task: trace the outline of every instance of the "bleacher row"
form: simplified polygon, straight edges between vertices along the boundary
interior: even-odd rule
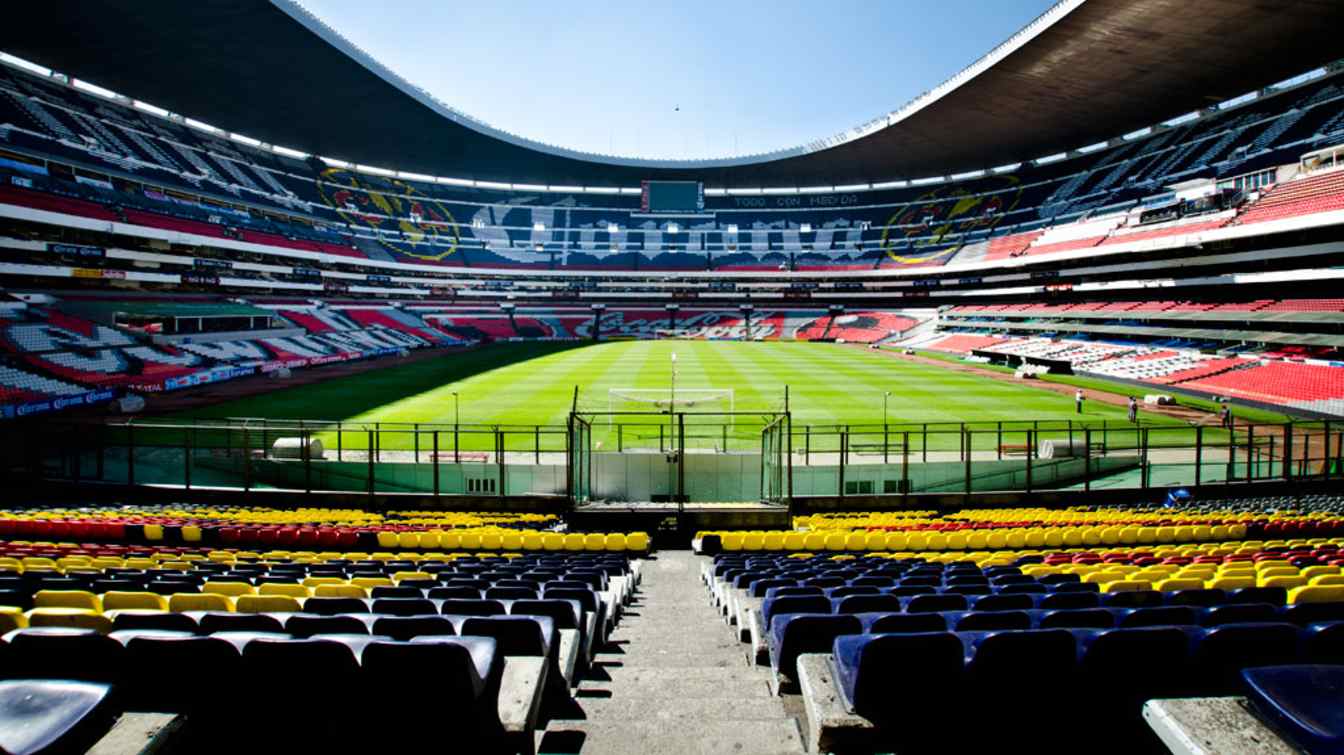
[[[0,530],[0,678],[53,692],[52,710],[59,708],[60,683],[93,684],[104,712],[147,711],[186,715],[187,733],[175,743],[190,752],[279,751],[319,747],[337,752],[362,747],[419,750],[441,744],[447,725],[456,745],[472,752],[530,751],[540,717],[565,705],[637,590],[642,561],[623,544],[648,539],[641,533],[557,533],[536,529],[556,524],[552,516],[298,510],[115,507],[8,511]],[[207,544],[229,530],[255,525],[324,528],[332,532],[371,534],[373,543],[399,543],[431,524],[459,536],[529,537],[516,552],[476,541],[474,550],[354,551],[319,550],[334,541],[302,539],[291,548],[253,551]],[[529,539],[552,535],[602,544],[596,550],[547,548]],[[75,719],[39,722],[63,729],[67,741],[85,736]],[[283,696],[283,704],[259,704],[257,694]],[[352,714],[377,726],[347,726]]]
[[[326,327],[303,334],[171,345],[150,343],[121,329],[92,323],[49,308],[33,307],[23,310],[9,310],[0,315],[0,356],[8,362],[0,366],[0,403],[19,403],[84,393],[97,388],[126,387],[141,391],[168,390],[245,374],[365,358],[418,348],[463,343],[453,336],[434,329],[399,311],[393,315],[362,309],[339,328]],[[295,326],[304,326],[296,315]]]
[[[1243,669],[1282,664],[1344,664],[1344,537],[1312,537],[1312,522],[1328,521],[1339,506],[1326,502],[1323,511],[1274,511],[1279,503],[1260,500],[1250,512],[1241,504],[1182,512],[1111,509],[1052,513],[1056,520],[1164,516],[1183,522],[1157,545],[1154,531],[1143,546],[1079,547],[968,544],[944,553],[886,548],[893,527],[916,526],[937,518],[930,512],[799,517],[792,532],[704,532],[697,545],[706,555],[701,575],[715,604],[756,663],[769,666],[778,694],[801,694],[808,719],[808,742],[816,751],[925,752],[1002,747],[1005,733],[1047,718],[1050,725],[1031,728],[1032,751],[1146,752],[1163,751],[1140,717],[1140,706],[1152,698],[1243,694]],[[1278,523],[1277,537],[1192,543],[1195,522],[1256,517],[1258,532]],[[966,510],[955,515],[964,523],[1022,524],[1027,531],[1051,530],[1046,521],[1019,522],[1028,511]],[[754,550],[772,536],[804,538],[799,549]],[[967,706],[974,706],[976,727],[964,727]]]
[[[128,175],[173,191],[210,195],[198,203],[173,202],[158,188],[131,192],[70,185],[71,198],[42,200],[81,215],[215,237],[231,237],[298,251],[319,251],[342,257],[501,267],[550,267],[557,250],[564,265],[578,268],[703,269],[707,258],[684,233],[661,227],[652,233],[623,218],[617,235],[606,230],[611,214],[569,209],[572,227],[553,229],[554,209],[517,202],[507,192],[481,199],[489,206],[465,203],[463,196],[444,186],[354,173],[234,143],[6,66],[0,73],[0,125],[10,124],[9,143],[19,164],[32,159],[29,182],[45,182],[42,158],[106,166],[109,174]],[[1175,176],[1206,170],[1231,177],[1297,158],[1305,150],[1337,141],[1339,87],[1329,76],[1300,89],[1054,165],[1036,166],[1011,178],[1021,196],[1002,217],[953,207],[958,203],[922,189],[894,193],[892,208],[913,202],[895,235],[876,228],[891,210],[805,218],[820,230],[803,233],[795,222],[779,230],[772,216],[736,217],[733,234],[723,227],[694,233],[711,239],[721,269],[776,270],[787,257],[774,252],[782,230],[798,242],[798,269],[864,269],[876,266],[946,264],[949,259],[1040,254],[1217,227],[1227,219],[1188,218],[1160,227],[1129,227],[1121,218],[1086,216],[1095,208],[1135,207]],[[1336,207],[1339,199],[1319,200],[1337,187],[1302,186],[1268,191],[1263,212],[1247,211],[1235,221],[1241,224]],[[413,197],[427,213],[417,218],[385,216],[370,192]],[[990,178],[966,183],[967,193],[982,207],[1004,186]],[[447,232],[426,222],[451,216],[465,220]],[[948,227],[934,235],[924,218],[948,216]],[[617,241],[639,251],[606,252]],[[875,227],[867,233],[856,229],[864,222]]]
[[[937,351],[963,354],[977,349],[1002,354],[1068,360],[1075,371],[1147,383],[1156,387],[1177,386],[1207,393],[1263,403],[1295,407],[1333,414],[1344,413],[1344,367],[1298,353],[1290,357],[1282,353],[1260,355],[1248,353],[1235,356],[1219,356],[1187,348],[1175,349],[1158,344],[1129,344],[961,333],[941,334],[929,335],[908,344]]]

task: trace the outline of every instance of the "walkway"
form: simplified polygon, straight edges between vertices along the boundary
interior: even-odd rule
[[[626,612],[606,652],[600,653],[596,666],[576,692],[574,708],[554,716],[539,739],[538,753],[582,753],[586,755],[764,755],[768,753],[803,753],[797,722],[767,688],[767,671],[748,666],[744,648],[710,603],[700,578],[698,558],[688,551],[664,551],[645,564],[640,591]]]

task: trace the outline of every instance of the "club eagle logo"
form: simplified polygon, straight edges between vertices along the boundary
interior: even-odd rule
[[[390,251],[420,260],[440,261],[455,253],[461,240],[461,231],[453,215],[439,202],[427,196],[407,183],[394,179],[385,179],[385,187],[375,186],[372,182],[348,170],[330,167],[322,172],[318,187],[323,198],[347,223],[379,232],[377,241]]]
[[[922,264],[949,257],[961,249],[964,244],[964,235],[977,230],[995,228],[1001,221],[1003,215],[1017,207],[1023,191],[1020,180],[1016,176],[1006,175],[995,178],[1003,183],[994,194],[973,194],[961,188],[941,187],[928,192],[901,208],[889,218],[882,232],[881,248],[892,261],[907,265]],[[914,255],[901,255],[899,251],[914,250]],[[931,250],[921,255],[919,250]]]

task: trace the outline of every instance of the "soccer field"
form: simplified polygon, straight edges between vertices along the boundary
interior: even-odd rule
[[[884,393],[889,391],[886,414],[890,424],[1077,420],[1096,425],[1123,425],[1124,408],[1090,401],[1082,418],[1075,414],[1071,397],[1034,387],[904,360],[852,346],[810,342],[623,341],[584,345],[549,343],[499,344],[403,365],[392,363],[363,374],[270,392],[176,415],[183,419],[239,417],[394,423],[424,423],[517,426],[564,426],[577,385],[581,410],[604,411],[609,408],[609,389],[669,389],[675,352],[678,389],[732,389],[734,411],[770,413],[782,409],[787,384],[794,426],[882,425]],[[759,434],[759,417],[740,418],[735,447],[750,445]],[[726,402],[708,402],[691,410],[727,409]],[[594,423],[596,437],[603,438],[605,417]],[[463,447],[479,447],[485,438],[463,440]],[[957,447],[954,435],[937,445]],[[563,448],[563,437],[544,444]],[[459,417],[455,417],[453,393],[457,392]],[[393,437],[384,447],[403,446]],[[1147,420],[1158,424],[1167,420],[1150,415]],[[346,442],[358,446],[358,436]]]

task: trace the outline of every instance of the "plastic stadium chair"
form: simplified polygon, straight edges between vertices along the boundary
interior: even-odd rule
[[[1206,629],[1196,648],[1194,662],[1206,694],[1223,695],[1235,693],[1240,685],[1240,670],[1250,667],[1291,663],[1296,659],[1299,629],[1292,624],[1267,622],[1225,625]]]
[[[410,616],[403,617],[385,616],[376,618],[371,628],[372,634],[388,636],[398,641],[407,641],[418,637],[441,636],[456,636],[457,632],[454,622],[448,618],[438,615]]]
[[[0,671],[6,678],[23,679],[69,679],[83,681],[117,683],[123,674],[124,649],[120,643],[95,630],[58,628],[27,628],[13,631],[6,636],[5,663]]]
[[[947,620],[942,613],[923,613],[911,614],[886,612],[888,613],[869,613],[857,614],[863,626],[864,633],[873,634],[932,632],[942,632],[948,629]]]
[[[925,735],[935,740],[945,737],[948,724],[961,717],[964,711],[960,706],[947,704],[964,688],[964,645],[955,634],[944,632],[902,634],[848,635],[838,637],[833,644],[839,687],[856,712],[874,722],[890,737],[905,740],[896,744],[914,745],[910,749],[922,749],[910,738]],[[901,679],[919,679],[916,684],[899,683]]]
[[[1290,740],[1305,752],[1335,755],[1344,751],[1344,706],[1339,703],[1344,697],[1344,666],[1328,665],[1295,665],[1252,668],[1242,671],[1242,678],[1248,698],[1257,711]]]
[[[109,685],[66,681],[17,680],[0,682],[0,751],[12,755],[32,755],[83,752],[90,748],[111,725],[115,712],[109,702],[111,689]]]
[[[212,708],[234,692],[234,688],[246,683],[237,678],[237,667],[241,656],[238,648],[228,641],[214,637],[197,636],[184,633],[147,632],[136,634],[125,640],[128,696],[133,704],[146,709],[189,713]]]
[[[793,680],[797,680],[795,664],[798,655],[805,653],[821,653],[831,648],[836,637],[848,634],[862,634],[864,625],[856,615],[844,615],[801,613],[785,613],[776,615],[770,623],[768,643],[771,665],[779,673]]]

